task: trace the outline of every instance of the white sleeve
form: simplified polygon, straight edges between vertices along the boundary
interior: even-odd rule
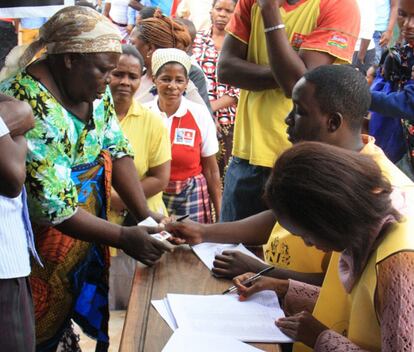
[[[5,135],[10,133],[10,132],[7,126],[1,116],[0,117],[0,137],[3,137]]]
[[[359,38],[366,39],[372,39],[373,35],[375,31],[376,9],[376,4],[375,0],[359,0],[358,3],[360,10],[361,19],[360,28]]]
[[[198,104],[191,102],[187,100],[188,107],[189,107],[191,112],[194,117],[199,129],[201,133],[202,144],[201,149],[201,157],[208,157],[217,153],[219,149],[217,135],[216,127],[212,117],[205,104]]]

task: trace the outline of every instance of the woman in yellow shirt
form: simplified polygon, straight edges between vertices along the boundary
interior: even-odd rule
[[[171,148],[167,129],[159,116],[136,101],[133,97],[140,83],[143,65],[142,57],[136,48],[131,45],[123,45],[123,51],[116,69],[112,71],[110,86],[114,101],[115,110],[124,134],[128,139],[135,154],[134,163],[138,172],[149,209],[154,212],[167,215],[166,209],[162,199],[162,192],[168,184],[170,172]],[[116,222],[122,222],[126,207],[114,191],[111,200],[112,220]]]
[[[135,155],[134,161],[149,208],[153,212],[167,215],[167,211],[162,199],[162,192],[168,183],[170,174],[171,146],[167,129],[159,116],[136,101],[133,97],[140,84],[143,62],[142,57],[136,48],[130,45],[122,45],[123,52],[116,68],[112,71],[111,76],[110,86],[114,101],[115,110],[124,134],[128,139]],[[127,257],[123,252],[119,251],[112,259],[110,273],[110,291],[109,300],[111,309],[123,309],[127,306],[129,290],[127,286],[131,284],[134,271],[136,265],[136,261]],[[124,222],[126,211],[126,206],[113,189],[111,199],[111,206],[110,221],[120,224]]]
[[[334,251],[322,288],[290,280],[284,280],[262,277],[248,287],[240,283],[253,274],[244,274],[235,279],[242,300],[260,290],[273,289],[284,302],[284,310],[289,317],[280,319],[275,323],[283,332],[295,340],[294,351],[309,351],[309,347],[315,351],[412,351],[414,344],[414,277],[411,270],[414,266],[413,207],[413,186],[393,188],[384,176],[372,157],[325,144],[312,142],[298,144],[282,154],[276,163],[266,187],[266,200],[283,227],[302,238],[308,246],[314,246],[324,251]]]

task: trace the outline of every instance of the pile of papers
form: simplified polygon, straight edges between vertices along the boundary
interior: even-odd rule
[[[194,295],[168,294],[164,300],[152,301],[153,305],[171,328],[180,332],[178,337],[173,336],[174,340],[171,344],[181,340],[182,335],[201,334],[215,335],[226,340],[230,343],[232,341],[237,345],[240,341],[249,342],[275,343],[292,341],[285,335],[275,326],[274,322],[284,315],[274,291],[262,291],[250,297],[247,301],[241,302],[236,294],[222,295]],[[198,351],[201,344],[192,338],[194,345],[188,351],[194,351],[196,346]],[[187,351],[182,348],[178,351]],[[167,349],[163,351],[173,351]]]

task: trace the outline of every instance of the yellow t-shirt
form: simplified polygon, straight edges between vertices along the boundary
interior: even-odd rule
[[[359,34],[359,11],[357,3],[353,0],[300,0],[297,4],[293,5],[284,4],[280,9],[288,40],[295,51],[306,50],[325,52],[336,58],[336,63],[349,63],[352,58],[354,46]],[[272,167],[278,156],[292,144],[287,140],[285,118],[292,108],[291,100],[286,97],[281,89],[271,89],[259,91],[241,90],[237,109],[234,136],[233,155],[249,161],[253,165]],[[255,0],[239,0],[233,16],[226,29],[234,37],[248,45],[247,61],[261,65],[269,65],[264,26],[260,8]]]
[[[134,163],[140,179],[145,178],[149,169],[160,165],[171,159],[171,148],[168,130],[159,116],[143,106],[134,99],[126,116],[120,122],[121,129],[129,141],[135,154]],[[147,199],[148,206],[151,211],[167,215],[167,211],[162,199],[162,192],[161,192]],[[123,217],[111,211],[110,220],[117,223],[122,223]]]
[[[321,273],[325,271],[323,267],[323,260],[326,254],[315,247],[307,247],[301,238],[293,235],[282,227],[277,223],[274,227],[267,243],[263,248],[266,262],[272,265],[282,268],[300,272],[311,273]],[[361,152],[362,153],[372,156],[381,169],[385,177],[390,181],[392,185],[400,187],[412,186],[413,182],[387,158],[381,148],[375,145],[375,139],[367,135],[362,135],[362,140],[365,145]]]

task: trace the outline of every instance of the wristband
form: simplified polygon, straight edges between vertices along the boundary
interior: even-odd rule
[[[269,27],[264,29],[265,34],[266,33],[276,30],[283,29],[285,28],[285,24],[280,24],[275,26]]]

